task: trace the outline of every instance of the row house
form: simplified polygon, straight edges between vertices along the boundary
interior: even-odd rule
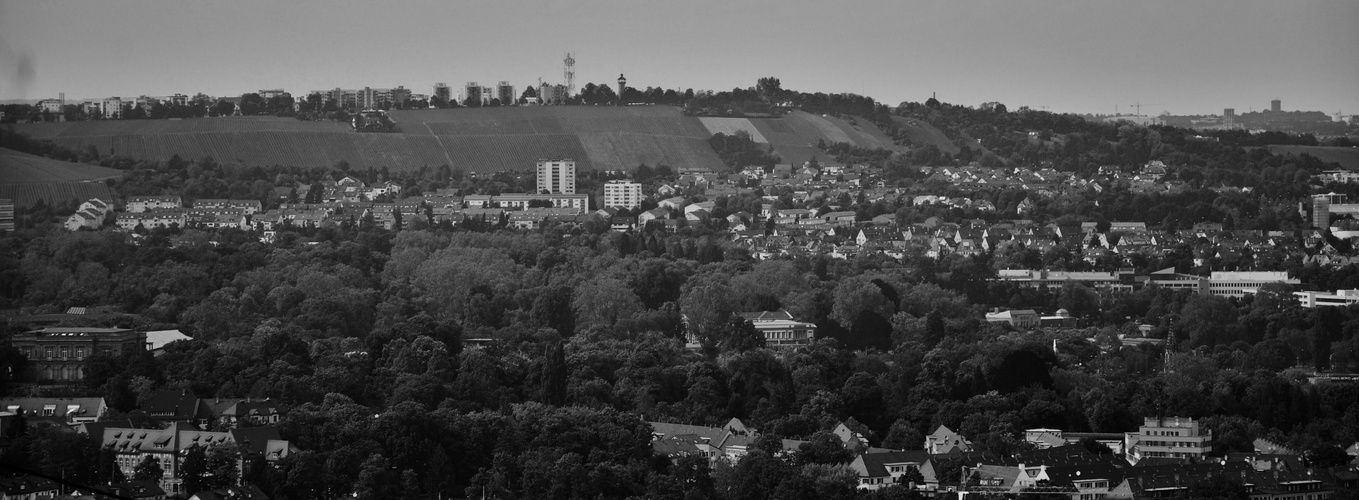
[[[239,210],[248,215],[252,215],[261,212],[263,209],[262,203],[258,200],[250,199],[198,199],[193,204],[193,209],[208,209],[217,210],[230,209]]]
[[[140,213],[154,210],[175,209],[179,209],[183,207],[182,197],[172,195],[170,196],[134,196],[129,198],[126,206],[127,212]]]
[[[119,229],[131,231],[139,225],[147,229],[159,227],[185,227],[187,223],[187,212],[180,208],[163,208],[141,211],[132,211],[119,213],[116,218],[116,224]]]

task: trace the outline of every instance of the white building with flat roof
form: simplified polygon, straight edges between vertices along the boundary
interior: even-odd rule
[[[1300,280],[1288,277],[1287,272],[1279,271],[1254,271],[1252,272],[1212,272],[1209,278],[1209,291],[1211,295],[1230,297],[1242,297],[1248,294],[1254,294],[1264,285],[1279,284],[1295,285],[1300,284]]]
[[[1359,304],[1359,289],[1350,289],[1348,290],[1338,290],[1333,292],[1321,291],[1312,291],[1294,292],[1294,296],[1297,297],[1301,305],[1306,308],[1325,307],[1342,307],[1355,304]]]
[[[1200,424],[1191,418],[1172,417],[1166,418],[1149,417],[1144,419],[1144,423],[1137,432],[1126,433],[1124,449],[1128,462],[1134,464],[1144,458],[1178,458],[1199,459],[1211,451],[1212,432],[1200,429]]]
[[[568,159],[539,159],[536,166],[537,176],[537,189],[538,193],[559,194],[576,194],[576,166],[574,160]]]
[[[613,207],[631,209],[639,208],[642,200],[642,186],[640,183],[624,180],[610,180],[605,183],[604,190],[604,207]]]

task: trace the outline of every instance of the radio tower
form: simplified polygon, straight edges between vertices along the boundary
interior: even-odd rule
[[[567,52],[564,61],[564,76],[567,93],[567,96],[574,95],[575,91],[574,80],[575,71],[574,67],[575,61],[571,53]]]

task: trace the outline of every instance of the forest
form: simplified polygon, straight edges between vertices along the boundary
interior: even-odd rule
[[[250,478],[282,498],[320,498],[358,490],[365,498],[473,493],[483,489],[517,497],[622,497],[647,494],[718,498],[761,498],[799,480],[823,498],[855,494],[841,456],[808,454],[802,463],[742,461],[732,470],[694,478],[706,464],[652,459],[647,420],[713,425],[737,416],[766,435],[817,441],[837,422],[849,422],[882,447],[916,449],[935,425],[949,425],[986,450],[1003,454],[1023,448],[1020,430],[1037,427],[1114,432],[1130,430],[1147,414],[1198,417],[1214,432],[1215,451],[1246,450],[1261,436],[1304,451],[1354,442],[1359,424],[1359,396],[1350,385],[1310,385],[1301,366],[1359,363],[1359,315],[1343,308],[1301,309],[1286,292],[1267,292],[1242,300],[1150,290],[1124,295],[1103,295],[1076,285],[1030,297],[983,282],[989,265],[979,259],[904,262],[818,258],[757,262],[719,238],[694,232],[629,234],[557,228],[531,233],[436,228],[395,233],[373,228],[302,230],[266,246],[243,232],[157,231],[135,242],[127,233],[31,229],[3,239],[6,301],[28,313],[57,312],[70,305],[104,305],[125,313],[119,326],[182,329],[194,340],[170,345],[162,357],[90,358],[88,385],[63,389],[70,394],[102,395],[122,416],[160,388],[186,388],[202,396],[272,397],[290,408],[283,434],[306,451]],[[795,351],[766,349],[734,312],[782,309],[820,326],[819,341]],[[1023,332],[983,322],[980,313],[993,305],[1030,305],[1031,299],[1090,315],[1087,327]],[[1124,347],[1117,338],[1144,322],[1158,326],[1169,347]],[[784,479],[751,493],[748,477],[777,473]],[[8,450],[41,463],[42,445]],[[17,374],[24,360],[10,349],[3,360]],[[686,330],[702,340],[697,352],[683,348]],[[470,338],[495,339],[487,348],[463,348]]]

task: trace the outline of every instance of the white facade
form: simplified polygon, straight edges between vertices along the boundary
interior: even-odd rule
[[[1342,307],[1355,304],[1359,304],[1359,290],[1354,289],[1338,290],[1334,292],[1317,291],[1293,292],[1303,307],[1309,308],[1322,307]]]
[[[1125,433],[1125,451],[1128,462],[1134,464],[1144,458],[1201,458],[1211,450],[1212,432],[1201,430],[1199,423],[1190,418],[1172,417],[1168,418],[1145,418],[1138,432]]]
[[[537,162],[537,189],[538,193],[561,194],[576,194],[576,186],[575,182],[576,172],[575,162],[570,159],[558,159],[550,160],[542,159]]]
[[[122,106],[122,100],[118,97],[110,97],[103,100],[103,112],[104,118],[121,118]]]
[[[608,207],[614,207],[630,209],[635,209],[640,207],[642,196],[642,184],[624,180],[612,180],[607,182],[604,187],[604,201],[603,206]]]
[[[1300,284],[1300,280],[1288,277],[1287,272],[1277,271],[1257,271],[1253,272],[1212,272],[1209,279],[1209,288],[1212,295],[1231,297],[1242,297],[1247,294],[1254,294],[1263,286],[1273,284],[1284,284],[1295,285]]]

